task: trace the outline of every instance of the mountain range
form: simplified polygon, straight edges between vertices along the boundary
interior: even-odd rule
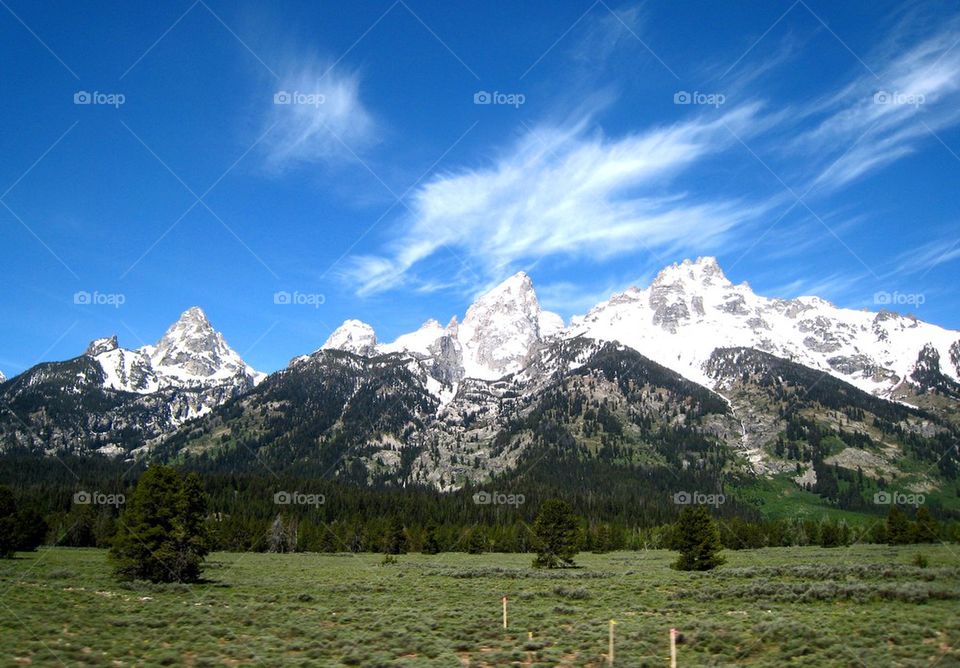
[[[823,477],[844,469],[884,483],[892,479],[913,490],[937,490],[956,475],[960,393],[960,333],[892,312],[843,309],[815,296],[780,300],[756,295],[747,283],[731,284],[713,257],[666,266],[646,289],[628,288],[568,322],[541,308],[531,278],[519,272],[477,299],[460,322],[455,316],[445,326],[435,319],[391,342],[380,342],[371,325],[347,319],[315,352],[293,358],[287,368],[266,376],[247,365],[195,306],[183,313],[155,345],[132,350],[119,347],[116,337],[95,339],[77,359],[40,364],[0,385],[0,448],[154,458],[195,457],[241,465],[309,466],[323,474],[363,483],[426,484],[445,490],[517,474],[528,466],[593,461],[621,472],[661,467],[702,471],[708,475],[789,476],[799,485],[824,488]]]

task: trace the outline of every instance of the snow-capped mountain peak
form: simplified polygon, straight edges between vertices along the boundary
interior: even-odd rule
[[[558,331],[557,323],[563,321],[556,315],[542,310],[530,278],[525,272],[518,272],[475,300],[458,329],[458,337],[463,347],[465,376],[483,379],[495,379],[519,370],[523,367],[535,345],[543,339],[542,324],[553,334]]]
[[[142,350],[148,354],[158,375],[169,380],[169,384],[205,384],[211,382],[224,381],[236,377],[245,377],[254,384],[263,376],[246,364],[226,342],[222,334],[213,328],[204,312],[195,306],[184,311],[176,322],[172,324],[155,346],[145,346]]]
[[[175,323],[170,326],[156,345],[147,345],[135,350],[120,347],[116,336],[94,339],[88,346],[84,354],[95,359],[103,370],[103,386],[108,389],[144,394],[152,393],[164,388],[226,389],[228,394],[248,389],[264,378],[265,374],[256,371],[246,364],[213,327],[202,310],[196,306],[183,313]]]
[[[377,339],[374,329],[368,324],[356,319],[348,319],[332,333],[319,350],[341,350],[361,355],[370,355],[376,353]]]
[[[372,328],[358,321],[347,321],[324,345],[369,355],[405,351],[423,360],[431,377],[444,383],[455,383],[464,378],[494,380],[521,370],[546,337],[573,338],[580,335],[603,341],[617,341],[696,382],[714,387],[705,366],[716,348],[752,348],[823,371],[879,396],[890,397],[899,384],[913,374],[920,353],[927,347],[922,358],[936,363],[948,378],[960,379],[960,334],[897,313],[842,309],[819,297],[769,298],[756,294],[747,282],[732,284],[714,257],[702,257],[666,266],[646,288],[631,287],[590,309],[586,315],[573,318],[568,328],[558,315],[542,310],[530,277],[521,271],[476,298],[461,323],[454,317],[445,328],[434,319],[388,344],[377,344]]]
[[[377,351],[381,353],[399,352],[403,351],[419,353],[425,355],[430,354],[430,350],[437,340],[449,334],[448,328],[443,327],[436,319],[428,319],[417,330],[400,336],[392,342],[378,346]]]
[[[445,328],[438,320],[428,319],[418,330],[399,336],[393,342],[378,344],[373,327],[357,320],[347,320],[331,334],[321,349],[339,349],[366,356],[390,353],[406,352],[424,360],[432,377],[444,384],[453,384],[466,377],[490,380],[518,371],[524,366],[535,346],[546,337],[559,334],[564,328],[564,321],[559,315],[542,310],[530,278],[525,272],[518,272],[477,298],[469,308],[462,323],[454,316]]]
[[[686,259],[679,263],[675,263],[661,270],[653,281],[653,285],[662,286],[662,285],[689,284],[704,286],[717,286],[726,287],[732,285],[724,273],[715,257],[705,256],[693,261]]]
[[[839,308],[822,298],[812,296],[789,299],[768,298],[755,294],[746,282],[735,285],[728,280],[714,258],[686,260],[663,269],[647,289],[631,288],[597,305],[582,318],[576,318],[567,335],[581,334],[603,340],[616,340],[695,381],[708,386],[712,385],[703,368],[714,349],[724,347],[754,348],[831,374],[869,392],[888,397],[899,382],[910,374],[920,350],[928,343],[948,360],[952,345],[960,339],[960,334],[896,314]],[[960,373],[955,367],[950,373]]]
[[[119,348],[118,340],[116,335],[109,337],[104,337],[96,339],[90,342],[84,354],[90,356],[96,356],[102,353],[108,352]]]

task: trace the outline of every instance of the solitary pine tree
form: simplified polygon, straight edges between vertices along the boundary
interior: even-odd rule
[[[611,547],[611,531],[609,525],[605,524],[600,524],[597,529],[592,548],[593,553],[598,554],[602,554],[610,551]]]
[[[194,473],[185,476],[167,466],[151,466],[141,477],[120,517],[118,530],[110,554],[116,574],[123,578],[149,580],[155,582],[193,582],[199,579],[203,561],[209,550],[205,528],[206,500],[199,477]]]
[[[677,523],[675,534],[675,542],[680,555],[673,567],[679,570],[690,570],[703,571],[710,570],[724,563],[724,558],[720,555],[721,543],[718,529],[705,506],[701,505],[684,506]]]
[[[574,566],[573,557],[577,554],[578,534],[577,520],[568,504],[561,500],[549,500],[543,504],[533,526],[537,553],[532,566],[539,568],[552,568]]]

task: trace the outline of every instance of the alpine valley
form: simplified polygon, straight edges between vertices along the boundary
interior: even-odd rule
[[[645,289],[629,288],[568,322],[541,308],[530,277],[520,272],[475,300],[461,321],[455,317],[445,326],[433,319],[391,342],[380,342],[370,324],[348,319],[315,352],[292,359],[287,367],[268,376],[253,370],[227,344],[199,308],[188,309],[154,346],[124,350],[113,337],[94,340],[83,354],[68,361],[42,363],[0,385],[0,447],[9,452],[191,462],[199,466],[235,470],[271,469],[368,485],[425,485],[444,492],[482,484],[515,485],[532,478],[558,485],[572,479],[595,489],[647,489],[664,469],[693,489],[774,484],[836,502],[889,486],[938,498],[953,507],[960,460],[960,334],[894,312],[841,309],[816,296],[782,300],[756,295],[746,283],[732,284],[712,257],[668,266]]]

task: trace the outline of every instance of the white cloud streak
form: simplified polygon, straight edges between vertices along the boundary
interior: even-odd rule
[[[570,127],[542,127],[529,130],[491,166],[436,177],[412,195],[412,216],[403,223],[399,236],[383,255],[352,257],[348,274],[363,295],[401,285],[416,265],[446,246],[459,248],[469,261],[495,278],[520,263],[529,263],[545,257],[562,256],[601,261],[617,255],[645,249],[707,249],[716,247],[732,229],[757,213],[755,209],[735,201],[698,201],[678,187],[671,188],[673,179],[733,142],[726,125],[743,135],[749,133],[759,107],[744,106],[707,121],[703,118],[614,139],[588,133],[584,122]]]
[[[911,274],[921,272],[925,273],[940,265],[952,262],[960,257],[960,239],[945,238],[928,242],[917,247],[904,252],[897,258],[894,274]]]
[[[344,161],[356,161],[358,155],[376,141],[377,125],[372,115],[360,99],[360,78],[357,73],[328,68],[322,60],[314,58],[301,59],[295,67],[289,69],[266,103],[269,107],[264,123],[264,128],[272,128],[264,141],[267,167],[275,172],[309,164],[331,164]]]
[[[819,104],[812,105],[801,113],[804,122],[815,121],[814,126],[799,133],[787,146],[807,158],[825,161],[813,184],[826,191],[835,190],[914,152],[921,141],[934,139],[930,134],[960,122],[960,48],[955,48],[959,21],[952,21],[946,28],[908,48],[888,46],[878,78],[865,73]]]

